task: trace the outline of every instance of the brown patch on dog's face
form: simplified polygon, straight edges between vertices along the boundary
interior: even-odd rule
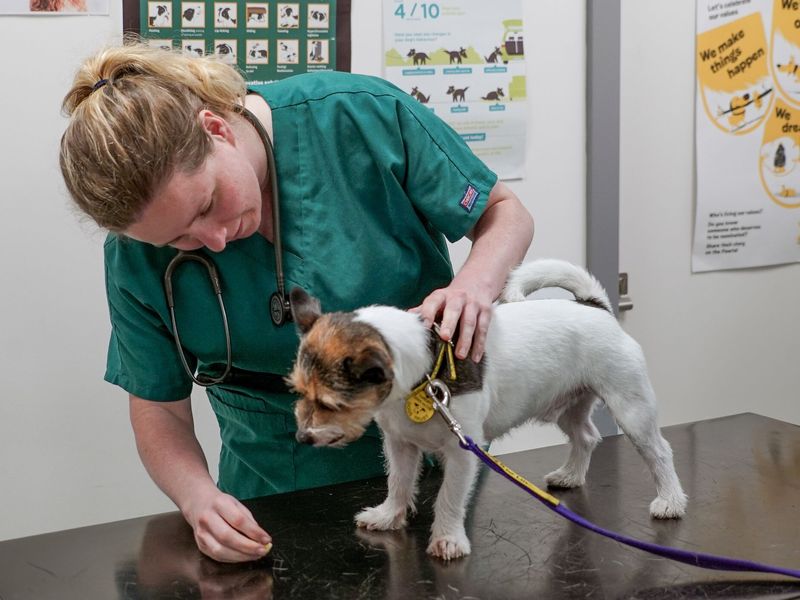
[[[291,387],[300,397],[295,406],[295,414],[298,426],[297,441],[316,445],[341,447],[359,438],[364,432],[378,407],[392,389],[393,367],[390,351],[378,331],[370,325],[355,321],[350,313],[328,313],[317,318],[302,339],[294,367],[287,380]]]

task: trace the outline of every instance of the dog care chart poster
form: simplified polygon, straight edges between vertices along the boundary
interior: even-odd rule
[[[698,0],[696,52],[697,80],[696,118],[697,206],[692,267],[694,272],[761,266],[800,261],[800,88],[800,0]]]
[[[521,0],[445,0],[441,2],[418,2],[403,0],[383,0],[384,77],[426,106],[458,132],[476,154],[503,179],[523,178],[525,162],[526,96],[524,42]]]
[[[292,2],[255,2],[200,0],[140,0],[139,5],[139,33],[153,45],[182,48],[185,52],[200,55],[213,53],[242,71],[251,87],[256,89],[261,85],[293,75],[316,70],[337,70],[337,0],[314,2],[303,0]]]

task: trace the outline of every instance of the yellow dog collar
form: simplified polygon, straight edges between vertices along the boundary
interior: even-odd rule
[[[410,420],[416,423],[424,423],[431,419],[435,412],[433,403],[425,391],[428,381],[437,377],[446,356],[447,359],[450,382],[457,379],[455,364],[455,359],[452,341],[446,342],[440,341],[438,355],[431,374],[410,392],[406,399],[405,406],[406,413]]]

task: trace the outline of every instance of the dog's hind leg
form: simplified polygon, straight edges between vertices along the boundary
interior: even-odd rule
[[[631,441],[649,468],[656,484],[657,496],[650,505],[650,513],[652,517],[664,519],[681,517],[685,513],[687,497],[682,488],[674,467],[672,448],[661,434],[657,422],[655,395],[646,374],[637,374],[638,386],[629,388],[622,394],[614,392],[603,395],[607,405],[623,431]]]
[[[372,530],[389,530],[403,528],[406,524],[406,518],[407,510],[415,511],[414,502],[422,453],[416,446],[397,440],[393,437],[384,435],[384,451],[386,455],[388,470],[388,493],[385,501],[379,505],[365,509],[358,513],[355,518],[357,525]]]
[[[435,514],[430,541],[427,552],[446,561],[467,555],[472,551],[464,524],[468,501],[477,477],[478,463],[474,456],[464,451],[456,444],[451,444],[443,455],[444,469],[443,481],[436,499],[434,509]],[[476,443],[481,444],[483,440],[475,439]]]
[[[584,484],[589,465],[592,452],[601,439],[601,436],[591,419],[591,413],[596,398],[593,392],[587,391],[580,394],[558,419],[557,424],[567,436],[570,442],[570,452],[567,460],[563,466],[545,476],[545,480],[548,486],[563,488],[571,488],[580,486]]]

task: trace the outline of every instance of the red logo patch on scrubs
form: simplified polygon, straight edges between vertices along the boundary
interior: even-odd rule
[[[468,213],[472,210],[479,195],[479,193],[472,185],[468,185],[462,198],[460,202],[460,206],[465,209]]]

